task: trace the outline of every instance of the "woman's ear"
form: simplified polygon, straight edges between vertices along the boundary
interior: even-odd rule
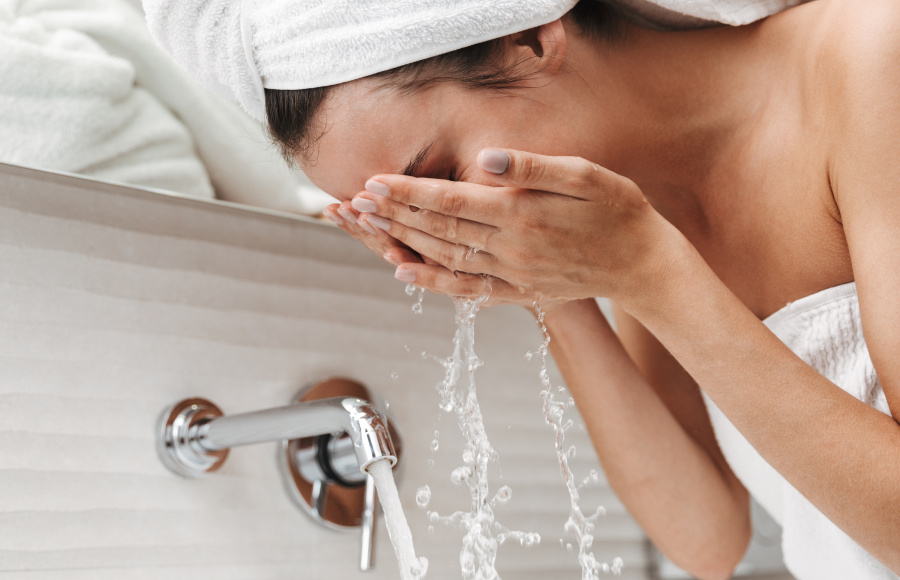
[[[542,72],[552,75],[559,71],[565,58],[567,46],[566,32],[561,20],[559,19],[547,24],[511,35],[510,38],[520,59],[536,59],[536,63]]]

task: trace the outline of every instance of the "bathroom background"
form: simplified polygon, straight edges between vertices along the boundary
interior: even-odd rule
[[[278,474],[276,443],[236,448],[220,471],[203,480],[185,480],[165,470],[156,453],[156,428],[162,410],[180,399],[202,395],[230,414],[287,405],[300,388],[332,375],[355,378],[385,397],[404,446],[398,486],[419,553],[430,559],[429,579],[458,578],[461,531],[429,522],[415,500],[415,489],[427,483],[433,492],[429,508],[444,514],[467,507],[466,491],[450,482],[450,471],[461,463],[462,440],[453,416],[440,412],[435,388],[444,370],[421,352],[445,358],[452,351],[453,309],[447,299],[427,295],[420,316],[388,267],[332,226],[314,218],[330,199],[285,165],[260,129],[233,105],[195,85],[155,50],[132,0],[0,0],[0,206],[0,559],[0,577],[29,579],[330,578],[397,578],[396,564],[382,522],[377,531],[375,572],[358,572],[360,538],[320,527],[292,503]],[[509,484],[513,499],[496,509],[498,521],[510,528],[541,533],[540,546],[502,546],[497,567],[505,579],[578,577],[580,570],[563,527],[569,504],[539,400],[538,360],[523,360],[542,340],[532,317],[522,309],[499,307],[478,314],[476,350],[486,365],[478,371],[479,394],[488,434],[501,459],[492,469],[492,490]],[[566,437],[579,450],[571,465],[579,479],[599,469],[599,481],[582,489],[582,509],[606,508],[596,527],[593,553],[602,561],[623,558],[625,579],[687,577],[658,554],[606,484],[585,432],[576,426]],[[737,576],[783,580],[777,525],[758,510],[754,543]],[[22,104],[22,91],[42,96]]]

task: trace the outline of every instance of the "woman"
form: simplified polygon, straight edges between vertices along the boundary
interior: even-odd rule
[[[319,187],[345,201],[325,214],[396,267],[396,277],[441,294],[476,296],[484,291],[483,275],[491,277],[491,303],[541,304],[552,338],[551,349],[583,416],[611,485],[656,545],[676,563],[700,578],[727,578],[742,556],[750,535],[747,483],[785,525],[787,564],[800,580],[830,578],[896,578],[900,565],[900,362],[893,354],[900,343],[900,162],[900,42],[900,2],[819,0],[746,27],[662,33],[623,22],[588,1],[558,20],[464,51],[323,89],[292,91],[265,89],[266,110],[273,135]],[[818,357],[870,371],[861,396],[827,378],[834,364],[810,365]],[[826,339],[806,350],[767,328],[782,319],[789,330],[801,320]],[[593,300],[604,295],[614,302],[617,332],[612,331]]]

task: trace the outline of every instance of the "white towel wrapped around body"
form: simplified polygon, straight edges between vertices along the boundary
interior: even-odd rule
[[[831,521],[766,462],[709,398],[705,397],[711,420],[720,446],[732,469],[754,497],[783,527],[783,553],[788,570],[799,580],[900,580],[897,576],[867,552]],[[852,282],[825,290],[789,304],[765,320],[766,326],[800,358],[847,393],[883,413],[890,415],[890,409],[867,348],[862,328],[856,284]]]
[[[309,209],[303,187],[314,188],[289,170],[270,143],[261,125],[248,118],[235,104],[197,85],[155,45],[139,11],[127,0],[0,0],[0,149],[0,161],[86,175],[105,180],[157,188],[200,197],[217,197],[286,211],[301,212]]]

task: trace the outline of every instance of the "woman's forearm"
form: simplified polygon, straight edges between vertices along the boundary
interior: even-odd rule
[[[651,294],[637,295],[623,307],[657,337],[761,455],[799,491],[839,527],[894,571],[900,571],[900,458],[900,427],[891,417],[872,408],[843,391],[797,357],[720,281],[686,240],[678,251],[670,251]]]
[[[546,321],[551,337],[551,350],[582,415],[611,485],[636,519],[657,545],[675,561],[701,578],[728,577],[745,550],[750,532],[748,501],[745,490],[735,480],[728,481],[705,450],[686,433],[629,357],[593,300],[573,302],[557,307],[547,315]]]

